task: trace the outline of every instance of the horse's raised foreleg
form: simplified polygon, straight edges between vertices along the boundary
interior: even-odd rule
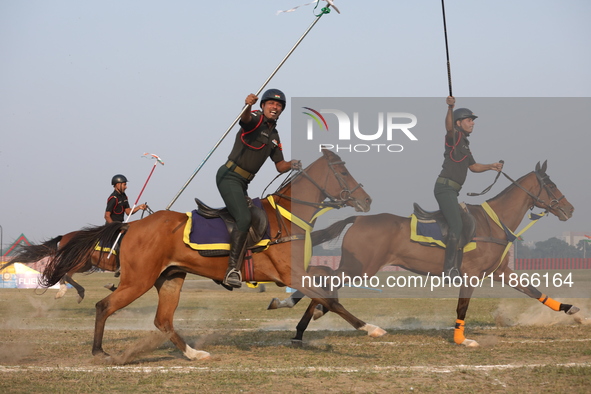
[[[178,305],[182,286],[186,277],[186,273],[182,272],[178,272],[167,276],[161,276],[156,283],[155,286],[158,292],[159,299],[158,306],[154,322],[155,326],[161,331],[169,335],[169,338],[182,353],[188,358],[192,360],[201,360],[210,359],[210,353],[196,350],[189,346],[179,334],[175,330],[173,324],[173,319],[174,313]]]
[[[532,298],[536,299],[551,309],[555,311],[560,311],[564,312],[568,315],[572,315],[579,312],[579,308],[570,304],[561,303],[555,300],[540,292],[538,289],[531,285],[527,286],[528,287],[521,286],[520,281],[516,281],[517,285],[512,287],[516,290],[527,295]],[[514,272],[508,267],[503,271],[505,279],[510,277],[510,275]]]
[[[473,293],[474,289],[473,287],[461,287],[456,311],[457,315],[454,332],[454,342],[457,344],[469,347],[478,347],[479,345],[475,340],[467,339],[464,334],[465,324],[465,319],[469,305],[472,293]]]

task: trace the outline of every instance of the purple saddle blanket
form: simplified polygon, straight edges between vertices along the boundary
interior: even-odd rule
[[[185,229],[184,238],[185,243],[195,250],[230,250],[230,237],[226,223],[220,218],[206,218],[197,213],[197,209],[187,213],[188,219]],[[270,241],[269,230],[267,226],[267,231],[258,245],[264,246]],[[262,209],[262,204],[260,198],[254,198],[252,201],[254,205]]]

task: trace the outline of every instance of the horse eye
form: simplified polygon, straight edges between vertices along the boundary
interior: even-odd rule
[[[344,176],[348,176],[350,174],[348,172],[344,171],[340,173]]]

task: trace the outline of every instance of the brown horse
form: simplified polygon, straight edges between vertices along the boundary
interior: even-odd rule
[[[347,225],[353,223],[344,236],[340,266],[330,275],[364,276],[374,276],[383,266],[392,265],[423,275],[441,275],[444,261],[444,249],[426,246],[410,240],[410,218],[385,213],[376,215],[352,217],[333,224],[326,229],[315,231],[312,235],[315,245],[338,237]],[[503,224],[512,231],[516,231],[526,212],[535,206],[546,210],[564,222],[572,216],[574,208],[547,175],[545,162],[542,166],[538,163],[535,170],[515,181],[503,173],[513,184],[487,202]],[[503,254],[508,243],[506,231],[496,224],[481,205],[468,205],[469,211],[476,221],[476,231],[474,240],[478,242],[476,249],[465,254],[461,270],[463,275],[481,278],[493,272],[495,282],[505,278],[505,283],[513,271],[508,267],[508,257]],[[464,338],[464,321],[474,288],[468,283],[463,282],[460,288],[454,337],[455,343],[472,347],[479,346],[476,341]],[[570,315],[580,311],[576,306],[560,303],[544,295],[533,286],[522,287],[519,282],[515,289],[541,302],[555,311],[563,311]],[[313,299],[298,325],[294,343],[301,343],[304,332],[313,316],[317,319],[324,312],[317,310],[318,303]],[[273,299],[268,309],[293,306],[303,297],[303,293],[297,292],[286,300]],[[310,275],[327,275],[327,267],[310,267]],[[333,296],[337,297],[336,290]]]
[[[68,272],[59,280],[60,288],[54,297],[57,299],[63,297],[67,290],[67,283],[71,284],[77,291],[78,295],[77,303],[80,303],[84,298],[86,289],[73,279],[73,275],[76,273],[92,272],[98,269],[109,271],[115,271],[117,267],[116,255],[112,254],[110,257],[106,254],[102,254],[97,250],[92,253],[87,261],[82,261]],[[21,248],[16,256],[6,266],[10,265],[15,262],[19,262],[25,264],[35,263],[46,257],[52,259],[57,253],[58,249],[67,244],[79,231],[75,231],[54,238],[40,244],[27,245]]]
[[[92,351],[93,355],[107,355],[102,348],[104,329],[107,318],[116,311],[126,306],[155,286],[158,292],[159,300],[155,320],[156,327],[167,334],[173,343],[190,359],[209,359],[209,353],[192,349],[173,328],[173,316],[179,300],[181,287],[188,272],[220,281],[226,272],[228,257],[203,257],[184,243],[183,234],[187,220],[187,214],[169,211],[159,211],[149,217],[129,224],[115,223],[83,230],[58,251],[56,256],[44,271],[44,285],[50,286],[81,261],[86,261],[97,243],[108,244],[122,231],[126,231],[121,243],[120,254],[121,277],[118,289],[96,304],[96,317],[94,339]],[[328,297],[328,293],[321,289],[303,287],[301,278],[306,274],[304,262],[308,245],[306,231],[310,231],[311,225],[305,230],[300,228],[301,222],[310,224],[318,210],[328,206],[337,207],[351,206],[364,213],[370,209],[371,198],[349,173],[340,157],[327,150],[323,150],[323,155],[308,167],[291,178],[289,183],[263,201],[263,207],[269,219],[272,242],[265,251],[253,255],[254,265],[254,277],[250,280],[258,282],[273,282],[301,289],[306,295],[341,316],[355,328],[366,331],[372,338],[386,333],[381,328],[365,323],[349,313],[335,300]],[[297,189],[297,199],[291,193]]]

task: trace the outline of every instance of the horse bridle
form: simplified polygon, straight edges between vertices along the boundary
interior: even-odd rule
[[[298,199],[281,193],[276,192],[273,194],[280,197],[303,205],[312,206],[318,209],[327,208],[334,208],[338,209],[342,207],[346,206],[347,202],[353,199],[352,193],[359,188],[364,186],[359,182],[354,188],[350,190],[343,178],[333,166],[346,163],[341,160],[333,162],[327,161],[330,168],[342,189],[339,195],[341,199],[338,199],[327,192],[325,188],[321,186],[311,178],[305,169],[296,170],[282,182],[278,189],[280,190],[299,176],[303,176],[311,182],[329,201],[323,201],[319,203],[314,203]],[[277,220],[279,224],[277,233],[272,244],[287,242],[297,239],[297,236],[289,236],[281,238],[282,231],[281,229],[282,225],[289,231],[287,227],[284,223],[278,209],[276,209],[277,216]]]
[[[554,193],[550,189],[550,184],[555,185],[555,184],[551,182],[547,174],[541,175],[538,171],[534,171],[535,174],[540,186],[537,196],[532,193],[526,189],[506,174],[507,173],[502,172],[503,175],[515,185],[521,189],[531,197],[533,198],[534,202],[537,202],[545,208],[546,212],[553,210],[558,206],[558,210],[566,216],[568,216],[566,212],[559,205],[560,201],[565,198],[564,194],[557,198]],[[545,190],[548,195],[551,199],[550,204],[547,203],[539,197],[541,194],[542,190]],[[533,209],[533,206],[529,209]]]
[[[290,182],[298,176],[303,176],[313,184],[329,201],[324,201],[320,203],[314,203],[301,200],[279,193],[275,194],[279,196],[301,204],[317,207],[317,208],[326,207],[340,208],[345,206],[349,201],[355,199],[351,196],[356,190],[364,186],[359,182],[353,189],[349,189],[344,179],[338,171],[333,167],[342,164],[346,164],[343,160],[332,162],[328,161],[328,165],[337,181],[342,189],[339,194],[340,199],[328,193],[327,190],[311,178],[305,169],[302,169],[298,171],[292,176],[287,179],[280,187],[280,190],[283,186],[283,184]]]

